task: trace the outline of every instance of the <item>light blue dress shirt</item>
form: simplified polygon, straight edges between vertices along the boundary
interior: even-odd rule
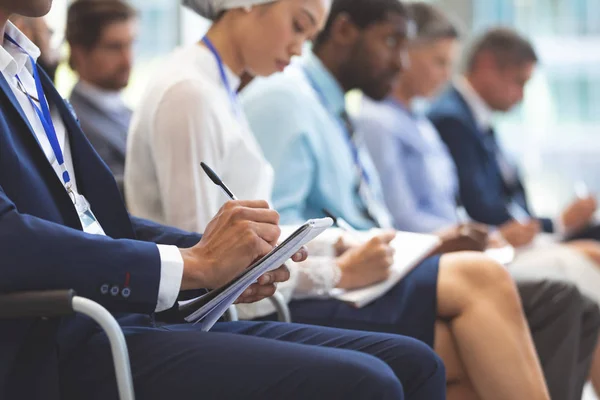
[[[365,98],[362,103],[360,115],[357,119],[357,124],[378,170],[382,185],[386,204],[393,216],[394,226],[400,230],[416,232],[432,232],[456,224],[456,195],[458,188],[457,175],[451,156],[435,128],[425,117],[414,114],[398,102],[391,98],[379,103]]]
[[[341,115],[345,108],[344,92],[337,81],[312,52],[308,50],[304,57],[292,65],[283,73],[264,79],[259,79],[244,90],[241,99],[248,121],[261,146],[266,157],[276,171],[273,194],[273,204],[281,216],[281,222],[285,224],[298,223],[310,218],[324,217],[323,208],[327,209],[337,216],[342,217],[357,229],[368,229],[374,227],[375,223],[365,215],[363,203],[357,192],[357,187],[360,179],[348,140],[348,134]],[[377,173],[364,145],[357,143],[360,161],[369,179],[374,206],[387,226],[391,226],[391,217],[385,207]]]

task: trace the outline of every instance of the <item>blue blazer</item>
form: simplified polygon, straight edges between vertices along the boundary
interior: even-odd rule
[[[0,76],[0,292],[53,289],[75,289],[77,294],[98,302],[117,315],[122,325],[137,326],[152,326],[154,322],[153,312],[156,306],[160,276],[160,257],[155,243],[192,247],[201,237],[129,217],[112,174],[96,153],[82,132],[74,116],[43,71],[38,67],[48,102],[58,109],[68,131],[78,188],[85,195],[108,237],[85,234],[69,197],[40,147],[23,111],[4,77]],[[76,317],[46,320],[36,319],[0,321],[0,399],[59,399],[58,365],[98,329],[88,318]],[[106,291],[106,286],[120,289],[116,296]],[[127,280],[129,291],[123,291]]]
[[[467,212],[474,220],[491,225],[502,225],[512,219],[506,208],[510,202],[515,202],[521,205],[531,216],[531,211],[527,202],[525,190],[520,177],[515,184],[508,186],[504,181],[494,151],[486,146],[484,142],[484,133],[480,131],[473,114],[467,103],[460,93],[454,87],[450,87],[432,106],[429,117],[437,129],[442,139],[449,149],[456,165],[459,177],[460,193],[461,200]],[[553,225],[551,219],[541,218],[544,231],[553,232]]]

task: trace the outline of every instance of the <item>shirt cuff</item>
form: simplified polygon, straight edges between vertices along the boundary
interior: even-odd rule
[[[167,310],[173,307],[178,297],[180,292],[183,274],[183,270],[184,262],[178,247],[165,245],[157,245],[160,254],[161,262],[161,275],[160,280],[157,305],[155,311],[159,312]]]

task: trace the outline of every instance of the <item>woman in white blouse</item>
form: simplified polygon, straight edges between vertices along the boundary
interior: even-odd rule
[[[299,55],[305,40],[322,27],[310,12],[311,0],[226,0],[202,1],[188,1],[197,12],[216,21],[201,42],[175,51],[161,67],[134,116],[130,130],[125,180],[128,204],[133,214],[193,231],[201,231],[227,199],[201,171],[200,162],[204,161],[214,169],[238,197],[246,199],[270,199],[273,172],[256,142],[237,101],[236,92],[243,72],[265,76],[284,69],[293,55]],[[319,321],[331,326],[405,334],[425,341],[435,348],[447,364],[448,378],[454,382],[448,398],[460,398],[475,386],[483,387],[483,382],[494,382],[509,389],[505,398],[548,398],[541,371],[512,280],[500,266],[477,254],[459,254],[430,259],[383,297],[365,308],[357,309],[333,299],[326,299],[331,289],[360,287],[384,280],[393,261],[393,249],[388,245],[395,233],[386,233],[337,257],[335,244],[341,235],[334,230],[311,246],[311,257],[304,263],[291,265],[292,279],[279,287],[293,303],[299,298],[320,297],[314,308],[318,315],[320,303],[326,310],[337,309],[333,315],[321,315]],[[240,307],[240,313],[246,317],[260,317],[274,312],[269,303],[263,302],[257,306]],[[261,17],[270,12],[280,12],[287,17],[266,27],[261,26]],[[502,359],[504,373],[499,373],[494,353],[497,348],[506,348]],[[476,390],[482,399],[490,398],[487,385],[486,390]],[[453,320],[459,322],[460,329],[452,329]],[[462,356],[470,353],[479,354],[476,358]],[[255,4],[255,7],[238,8],[245,4]]]

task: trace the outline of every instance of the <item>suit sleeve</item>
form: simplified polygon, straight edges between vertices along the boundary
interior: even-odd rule
[[[469,215],[475,220],[482,223],[493,225],[501,225],[513,218],[508,214],[504,200],[504,196],[498,189],[487,183],[488,178],[481,164],[477,144],[467,136],[470,132],[468,127],[457,119],[446,117],[431,119],[449,150],[455,162],[459,177],[461,201]]]
[[[74,289],[78,295],[88,298],[101,304],[113,312],[151,313],[155,310],[158,299],[161,260],[156,244],[126,239],[114,239],[104,236],[93,235],[25,214],[20,213],[0,186],[0,253],[2,257],[0,264],[0,292],[8,292],[38,290]],[[112,295],[105,290],[115,285],[130,288],[128,296]]]
[[[202,237],[202,235],[196,233],[192,233],[175,228],[163,225],[144,219],[130,216],[134,230],[138,239],[142,241],[165,245],[172,245],[181,248],[190,248],[196,245]]]

